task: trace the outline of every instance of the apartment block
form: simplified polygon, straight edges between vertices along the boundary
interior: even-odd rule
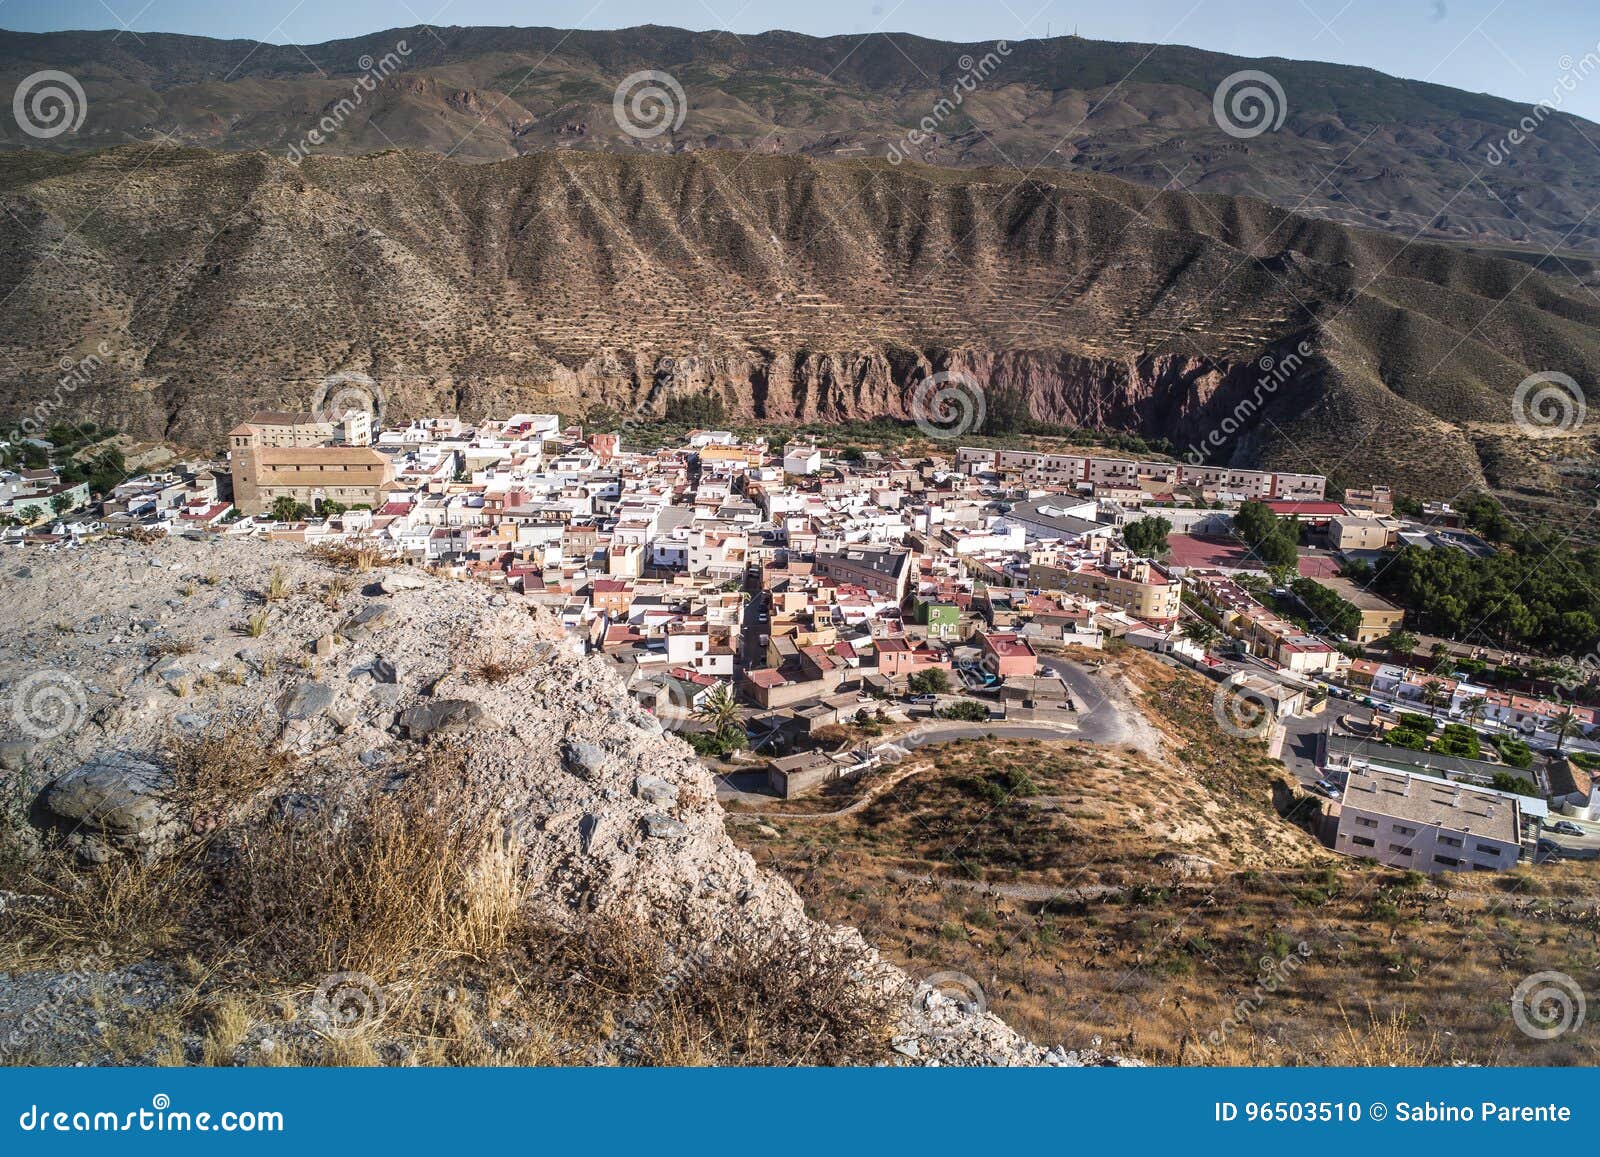
[[[1335,846],[1339,851],[1430,874],[1451,871],[1505,871],[1515,866],[1521,854],[1521,810],[1514,795],[1479,790],[1459,783],[1411,773],[1368,767],[1352,768],[1341,803]]]
[[[1145,559],[1121,563],[1103,558],[1052,565],[1033,564],[1028,567],[1028,586],[1043,591],[1055,591],[1112,605],[1137,618],[1158,623],[1172,622],[1180,615],[1181,585]]]

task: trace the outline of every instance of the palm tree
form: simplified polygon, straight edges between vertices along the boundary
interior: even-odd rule
[[[1194,618],[1184,622],[1179,631],[1185,639],[1198,645],[1204,650],[1208,650],[1221,638],[1221,632],[1212,624],[1204,619]]]
[[[1446,697],[1444,689],[1438,681],[1429,679],[1423,685],[1420,692],[1420,699],[1423,704],[1432,708],[1440,707],[1445,701]]]
[[[712,732],[719,736],[742,727],[737,703],[727,683],[720,683],[707,696],[695,712],[696,719],[707,726]]]
[[[1487,698],[1481,696],[1473,696],[1464,700],[1461,706],[1461,713],[1464,720],[1470,725],[1482,721],[1486,713],[1488,706]]]
[[[1556,752],[1559,756],[1566,739],[1582,734],[1582,726],[1571,707],[1565,707],[1551,723],[1549,729],[1557,737]]]

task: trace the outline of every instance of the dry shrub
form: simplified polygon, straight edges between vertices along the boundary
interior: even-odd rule
[[[503,950],[518,921],[522,894],[518,849],[509,843],[492,816],[450,822],[427,783],[413,783],[392,794],[378,792],[347,815],[329,813],[299,821],[262,820],[235,836],[230,847],[208,865],[209,895],[197,938],[218,961],[232,960],[264,983],[305,984],[337,972],[360,972],[382,985],[415,986],[441,966],[463,959],[486,960]]]
[[[885,1058],[900,1005],[894,991],[864,978],[860,950],[839,937],[747,929],[703,957],[673,960],[658,934],[614,917],[590,925],[582,934],[547,939],[544,958],[536,970],[542,984],[561,986],[553,992],[569,1019],[562,1023],[570,1041],[585,1048],[587,1062],[656,1065],[746,1064],[750,1065],[859,1064]]]
[[[311,558],[337,569],[359,573],[365,573],[377,567],[394,565],[395,560],[370,541],[357,539],[341,542],[317,544],[307,552]]]
[[[33,859],[12,881],[16,893],[0,912],[0,970],[51,964],[68,969],[92,970],[161,951],[179,940],[193,897],[194,872],[191,857],[177,857],[148,864],[120,855],[102,864],[80,865],[69,853],[53,849]]]
[[[1341,1005],[1339,1011],[1343,1026],[1331,1041],[1320,1041],[1317,1050],[1319,1064],[1348,1067],[1414,1067],[1438,1065],[1447,1061],[1438,1034],[1430,1030],[1421,1033],[1414,1019],[1405,1010],[1393,1010],[1385,1017],[1369,1006],[1366,1011],[1366,1024],[1353,1023],[1348,1010]]]
[[[846,940],[819,932],[808,936],[745,934],[714,962],[701,982],[680,988],[677,994],[692,1022],[704,1025],[714,1049],[713,1055],[725,1063],[772,1065],[865,1063],[885,1056],[900,1003],[892,989],[863,981],[861,951]]]
[[[171,767],[174,801],[197,817],[208,816],[241,804],[266,787],[280,781],[292,765],[292,758],[278,747],[272,728],[258,722],[230,720],[215,723],[197,734],[177,733],[169,736],[164,747]]]
[[[335,574],[324,583],[321,595],[322,602],[331,609],[337,609],[342,605],[344,598],[354,590],[357,584],[353,576],[346,574]]]
[[[476,635],[463,633],[451,640],[452,664],[475,681],[490,684],[500,684],[526,673],[535,666],[540,657],[540,648],[517,641],[498,641],[486,640]]]

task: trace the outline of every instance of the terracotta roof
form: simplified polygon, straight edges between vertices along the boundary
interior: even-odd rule
[[[278,411],[258,411],[247,420],[248,424],[263,425],[280,425],[297,426],[330,424],[310,414],[300,414]]]
[[[302,447],[266,448],[260,453],[263,466],[286,465],[359,464],[381,466],[389,461],[386,457],[374,450],[364,447]]]

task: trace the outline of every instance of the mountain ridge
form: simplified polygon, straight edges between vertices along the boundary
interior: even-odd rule
[[[169,34],[57,33],[0,33],[0,79],[11,84],[44,67],[80,73],[91,113],[77,132],[38,141],[9,121],[0,126],[0,147],[88,148],[159,138],[216,149],[286,151],[350,90],[363,58],[380,60],[404,39],[405,61],[320,148],[341,155],[407,146],[485,162],[542,150],[663,151],[715,148],[787,152],[817,157],[900,154],[940,165],[1101,172],[1150,185],[1259,196],[1310,215],[1444,240],[1600,252],[1600,225],[1582,211],[1600,199],[1600,128],[1556,110],[1499,166],[1485,161],[1531,106],[1351,66],[1273,57],[1255,60],[1180,46],[1118,44],[1077,38],[952,44],[899,33],[823,38],[778,31],[742,37],[653,26],[614,31],[420,26],[307,46],[274,46]],[[1215,122],[1211,97],[1225,78],[1254,65],[1282,80],[1286,116],[1281,130],[1239,140]],[[681,128],[658,137],[629,137],[612,118],[612,97],[628,74],[661,69],[681,83],[687,108]],[[933,113],[980,56],[1004,43],[1005,55],[948,116]],[[908,135],[930,117],[939,121],[918,145],[907,145]]]

